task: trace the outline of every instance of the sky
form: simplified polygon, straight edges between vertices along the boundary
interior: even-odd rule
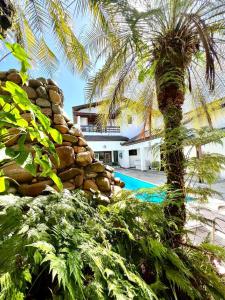
[[[56,81],[59,86],[63,91],[64,95],[64,109],[66,113],[72,121],[72,106],[83,104],[86,102],[84,92],[85,82],[78,73],[73,75],[61,57],[60,61],[59,66],[57,70],[53,75],[52,79]],[[14,59],[12,55],[10,55],[6,58],[0,62],[0,71],[6,71],[9,69],[20,69],[18,62]],[[86,17],[81,18],[83,19],[79,18],[76,22],[76,33],[78,36],[83,29],[90,24],[90,20]],[[32,78],[43,77],[49,78],[48,74],[45,74],[38,69],[32,69],[30,73]]]

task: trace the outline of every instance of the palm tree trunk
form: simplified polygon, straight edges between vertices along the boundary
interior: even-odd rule
[[[15,11],[11,1],[9,0],[1,0],[0,3],[0,33],[4,35],[4,34],[8,29],[12,27],[13,17],[15,13]]]
[[[162,78],[168,78],[168,74],[171,74],[171,65],[169,71],[165,72],[166,68],[165,65],[156,71],[157,96],[159,108],[163,116],[165,133],[163,149],[164,149],[165,169],[167,177],[167,183],[168,187],[164,210],[165,216],[169,222],[170,225],[166,229],[166,238],[172,247],[176,247],[180,244],[182,237],[181,233],[186,220],[185,197],[184,170],[185,164],[185,160],[183,152],[182,143],[183,138],[181,130],[182,114],[182,105],[184,101],[184,71],[175,69],[174,72],[179,79],[179,85],[174,81],[163,83]]]

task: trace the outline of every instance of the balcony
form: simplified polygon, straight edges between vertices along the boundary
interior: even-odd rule
[[[118,126],[112,126],[102,127],[98,125],[81,125],[80,127],[83,133],[110,133],[108,134],[120,133],[120,127]]]

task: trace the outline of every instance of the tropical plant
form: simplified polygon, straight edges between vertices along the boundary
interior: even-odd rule
[[[49,157],[53,156],[58,163],[58,158],[56,154],[54,144],[52,140],[58,143],[62,143],[62,138],[60,133],[55,129],[51,128],[51,123],[48,117],[42,114],[41,109],[32,103],[29,99],[26,93],[21,87],[14,83],[7,80],[5,86],[0,86],[4,94],[0,95],[0,107],[1,111],[0,130],[0,167],[6,163],[13,161],[28,170],[34,176],[36,176],[38,171],[38,166],[41,172],[40,176],[49,177],[53,180],[60,189],[62,188],[62,183],[52,169],[52,164]],[[6,47],[8,48],[10,52],[21,64],[21,68],[20,75],[24,84],[26,83],[27,77],[27,71],[30,65],[28,56],[22,47],[18,44],[12,44],[5,42]],[[0,193],[4,192],[7,188],[10,178],[6,178],[3,171],[0,169]],[[27,150],[24,144],[27,138],[37,142],[37,143]],[[24,117],[24,113],[29,112],[32,120],[29,123]],[[10,147],[12,140],[17,140],[17,147]]]
[[[73,21],[72,1],[48,0],[21,1],[19,0],[1,0],[2,16],[0,11],[0,28],[5,34],[8,33],[27,51],[33,63],[39,63],[43,70],[48,73],[53,74],[58,64],[59,60],[58,56],[60,53],[60,59],[64,58],[70,68],[73,72],[76,70],[81,71],[86,67],[89,61],[88,57],[83,47],[76,36],[72,25]]]
[[[225,155],[218,153],[208,153],[204,146],[213,144],[219,146],[223,146],[223,140],[225,137],[225,133],[223,129],[214,129],[207,127],[203,127],[200,129],[189,129],[185,127],[180,127],[179,132],[182,136],[182,143],[180,147],[184,149],[185,157],[185,190],[187,195],[199,201],[206,202],[208,201],[209,197],[215,196],[221,198],[223,198],[222,194],[217,191],[212,189],[211,185],[215,183],[219,180],[221,173],[225,168]],[[152,146],[153,155],[160,152],[163,158],[166,150],[164,147],[163,133],[162,131],[160,140]],[[156,193],[154,189],[147,190],[145,189],[136,192],[139,194],[143,192],[148,195],[154,194]],[[162,184],[161,188],[163,194],[161,195],[164,199],[167,186]],[[174,141],[171,136],[170,143],[172,145],[176,143],[176,137]],[[196,155],[197,150],[201,147],[201,155]],[[203,187],[199,183],[206,183]],[[162,159],[161,163],[164,167],[164,162]]]
[[[46,196],[40,196],[36,198],[5,196],[0,197],[1,214],[0,223],[0,284],[1,300],[36,299],[97,299],[162,299],[169,300],[182,299],[186,300],[193,299],[198,300],[225,299],[224,278],[220,276],[212,261],[225,258],[225,252],[223,248],[211,245],[206,242],[198,246],[193,246],[189,240],[182,242],[177,249],[172,249],[164,234],[164,228],[168,222],[164,215],[162,206],[135,200],[125,194],[113,204],[106,207],[100,205],[96,210],[96,205],[92,200],[88,200],[80,190],[71,194],[67,191],[61,194],[56,193]]]
[[[160,162],[158,161],[152,161],[151,164],[151,168],[158,170],[160,169]]]
[[[63,195],[56,194],[34,198],[23,198],[13,197],[9,202],[9,197],[2,197],[0,201],[3,209],[1,213],[1,230],[2,238],[0,246],[1,258],[0,271],[1,299],[22,299],[26,298],[37,299],[106,299],[131,299],[137,296],[141,299],[155,299],[153,291],[141,278],[130,263],[126,263],[125,259],[113,250],[108,237],[108,228],[104,227],[104,222],[98,212],[89,205],[82,192],[76,192],[73,196],[65,192]]]
[[[185,136],[183,140],[183,147],[187,149],[186,158],[186,172],[188,175],[186,178],[186,183],[188,180],[189,185],[194,183],[193,178],[194,178],[209,185],[209,186],[214,183],[219,179],[221,172],[225,167],[225,155],[218,153],[207,153],[207,151],[202,151],[205,145],[212,144],[219,146],[223,146],[223,140],[225,137],[225,133],[223,129],[214,129],[206,127],[205,129],[204,127],[198,130],[194,129],[189,130],[185,129],[184,128]],[[193,150],[198,151],[201,149],[201,154],[193,157],[190,154]]]
[[[185,1],[181,0],[141,1],[134,3],[124,0],[119,2],[113,1],[101,1],[101,8],[107,19],[107,26],[96,27],[95,32],[88,35],[87,48],[93,54],[93,49],[97,51],[97,58],[106,56],[106,61],[102,68],[90,79],[87,88],[87,95],[90,101],[95,97],[105,100],[105,109],[108,102],[108,115],[114,114],[118,107],[130,104],[130,98],[134,98],[138,104],[138,98],[151,119],[151,109],[154,97],[156,95],[159,110],[163,116],[165,131],[164,139],[165,157],[165,169],[167,176],[168,191],[167,196],[167,204],[165,208],[165,214],[169,219],[174,220],[178,229],[183,227],[186,219],[185,202],[185,192],[184,175],[185,161],[182,146],[182,135],[180,131],[182,119],[182,107],[184,103],[186,90],[196,83],[196,74],[202,74],[201,70],[205,69],[206,80],[211,90],[215,87],[216,69],[221,63],[223,40],[225,7],[224,1]],[[181,236],[174,234],[172,229],[168,227],[168,238],[175,247]],[[194,71],[194,82],[190,71]]]

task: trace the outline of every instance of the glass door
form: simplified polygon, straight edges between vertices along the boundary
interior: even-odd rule
[[[111,158],[111,152],[105,152],[104,155],[104,163],[109,164],[110,162],[110,165],[112,161]]]

